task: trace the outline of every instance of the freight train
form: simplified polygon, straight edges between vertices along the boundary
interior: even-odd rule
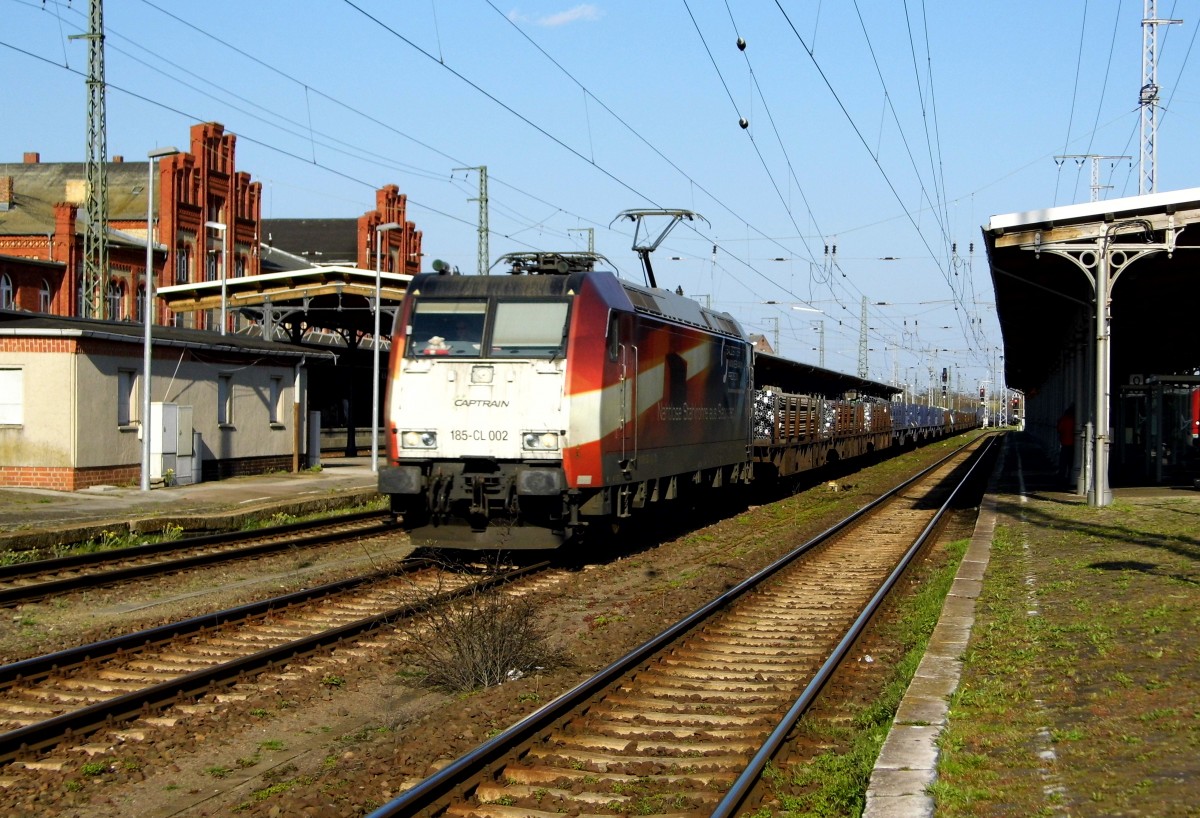
[[[964,431],[980,424],[977,414],[892,402],[890,387],[828,372],[756,352],[736,319],[669,290],[632,283],[596,266],[603,257],[588,253],[525,253],[506,256],[513,273],[484,276],[425,274],[413,278],[394,324],[385,398],[386,464],[380,467],[378,485],[416,544],[457,549],[543,549],[602,540],[635,516],[689,508],[718,492],[755,487],[836,461]]]

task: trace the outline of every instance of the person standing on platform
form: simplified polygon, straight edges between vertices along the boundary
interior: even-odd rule
[[[1073,403],[1066,410],[1057,422],[1057,431],[1060,445],[1059,458],[1059,475],[1063,482],[1069,485],[1074,462],[1075,436],[1075,414]]]

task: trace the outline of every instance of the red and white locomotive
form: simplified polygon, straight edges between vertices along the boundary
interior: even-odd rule
[[[703,502],[706,493],[796,474],[832,462],[960,432],[978,425],[977,414],[894,403],[883,397],[899,390],[755,352],[737,321],[670,290],[639,286],[595,267],[595,254],[526,253],[507,256],[514,274],[483,276],[425,274],[413,278],[394,327],[385,406],[386,465],[380,467],[379,485],[417,544],[470,549],[542,549],[610,533],[628,517],[677,501]]]
[[[591,531],[604,530],[643,507],[699,490],[749,480],[751,457],[751,346],[735,320],[668,291],[637,286],[594,268],[596,255],[537,253],[512,255],[513,275],[471,276],[428,274],[413,278],[395,325],[385,403],[387,464],[380,469],[379,484],[417,543],[470,548],[548,548]]]

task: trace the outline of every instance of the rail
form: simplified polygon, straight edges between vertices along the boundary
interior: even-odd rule
[[[464,790],[466,783],[506,757],[510,757],[515,748],[547,730],[556,722],[572,712],[693,629],[809,552],[898,496],[907,488],[961,455],[961,450],[949,455],[745,580],[542,708],[414,786],[387,804],[370,813],[369,818],[434,814],[445,800]],[[903,561],[904,567],[908,564],[953,499],[953,493],[920,535],[920,542],[911,547]],[[842,657],[871,614],[863,613],[840,642],[834,654]],[[827,662],[806,689],[802,698],[811,699],[828,678],[834,665]],[[751,762],[757,768],[744,774],[749,782],[756,779],[762,763],[757,752]],[[882,585],[870,602],[872,610],[887,593]],[[885,583],[887,590],[893,586],[902,569],[896,568]],[[795,705],[784,719],[792,718],[794,710],[808,705]],[[770,756],[773,748],[760,751],[764,760]],[[787,732],[781,726],[772,733],[773,737]]]

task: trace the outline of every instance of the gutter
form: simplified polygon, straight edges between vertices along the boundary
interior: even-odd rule
[[[336,361],[337,354],[310,349],[296,350],[276,348],[253,348],[221,343],[215,344],[156,337],[152,339],[152,344],[156,346],[210,350],[221,350],[244,354],[266,355],[270,357],[303,358],[307,355],[321,356]],[[141,345],[142,341],[125,334],[92,330],[60,329],[29,329],[0,327],[0,337],[91,338]]]

